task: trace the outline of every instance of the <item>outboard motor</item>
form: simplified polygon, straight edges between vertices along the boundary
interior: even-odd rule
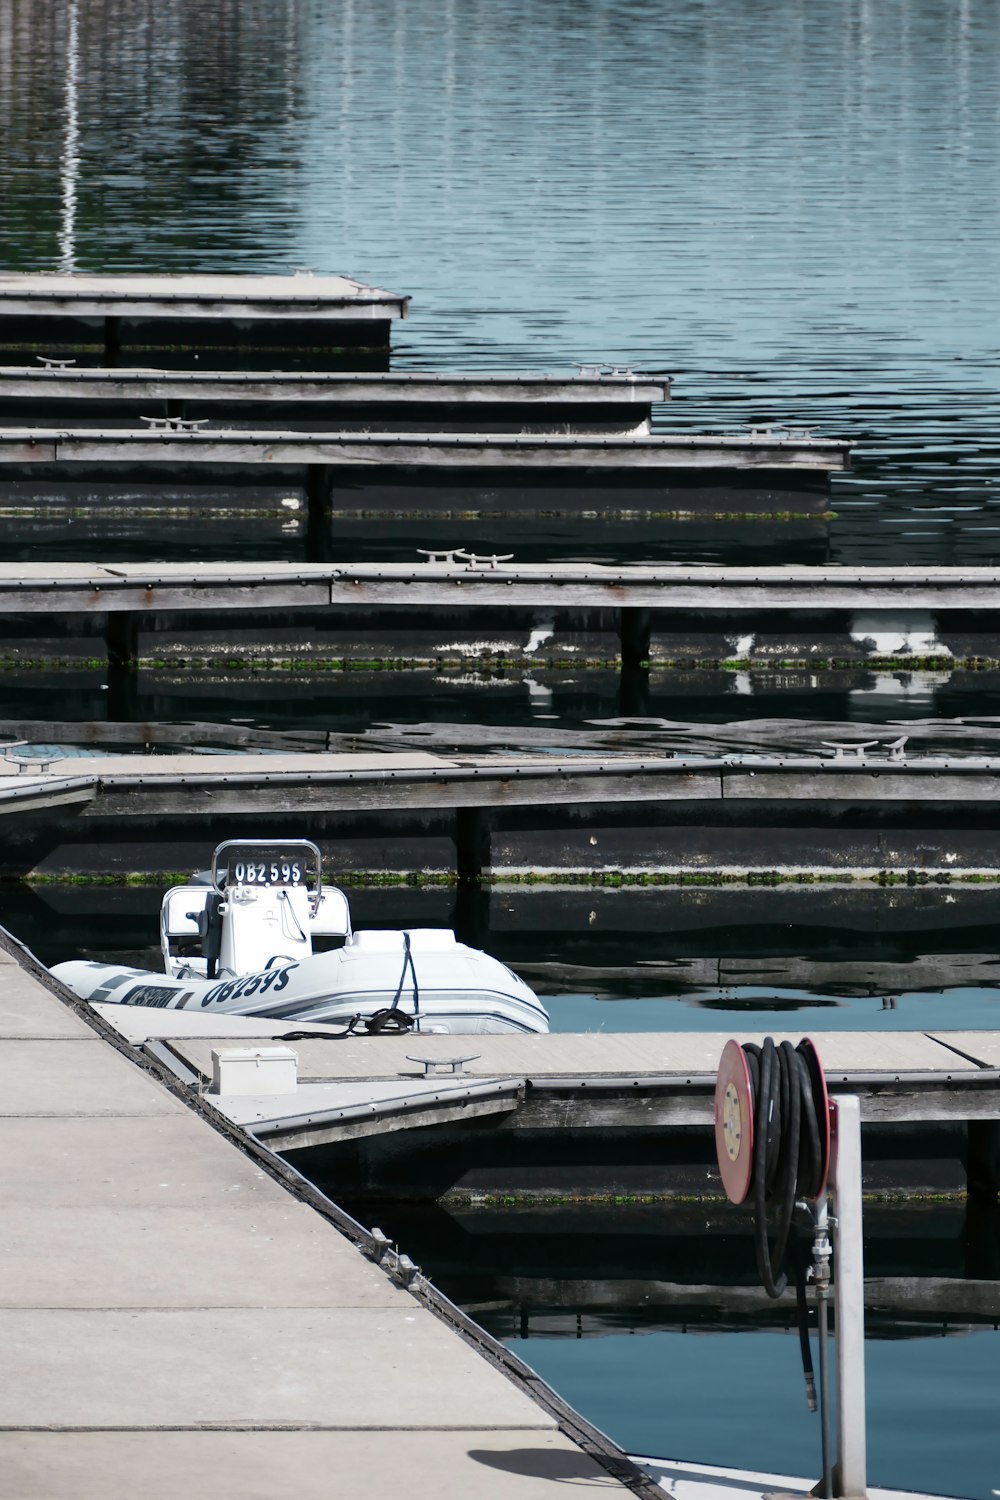
[[[198,924],[201,953],[206,962],[206,977],[212,978],[217,976],[221,949],[222,931],[223,898],[221,894],[213,890],[208,895],[202,910],[194,914]]]

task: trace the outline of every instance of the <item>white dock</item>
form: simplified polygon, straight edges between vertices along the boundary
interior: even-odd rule
[[[490,1114],[506,1117],[505,1128],[534,1130],[572,1124],[576,1129],[653,1129],[711,1125],[717,1063],[730,1033],[610,1033],[450,1037],[435,1035],[335,1038],[336,1027],[297,1026],[287,1021],[240,1020],[239,1035],[277,1038],[299,1030],[310,1034],[289,1043],[297,1055],[298,1086],[288,1095],[212,1099],[213,1107],[283,1151],[409,1128],[408,1111],[418,1113],[419,1123]],[[821,1036],[820,1052],[830,1087],[859,1093],[866,1122],[897,1123],[994,1119],[1000,1107],[1000,1033],[940,1032],[831,1032]],[[162,1041],[190,1080],[205,1088],[212,1077],[212,1052],[234,1041],[213,1033],[213,1017],[100,1003],[93,1008],[134,1045]],[[740,1042],[763,1042],[763,1032],[736,1032]],[[774,1033],[775,1042],[800,1040],[802,1033]],[[459,1056],[467,1058],[454,1075],[450,1065]]]
[[[279,416],[297,427],[353,425],[386,430],[502,429],[649,433],[652,405],[670,399],[671,381],[621,373],[595,375],[473,374],[181,371],[59,367],[0,367],[0,422],[17,425],[19,416],[32,424],[55,417],[136,426],[141,420],[180,423],[203,419],[263,425]]]
[[[0,1318],[6,1372],[0,1397],[0,1468],[3,1492],[20,1500],[124,1500],[135,1493],[137,1473],[148,1500],[295,1495],[298,1500],[329,1500],[331,1481],[340,1495],[400,1492],[435,1500],[542,1500],[564,1493],[567,1481],[586,1493],[623,1494],[621,1455],[578,1419],[581,1440],[599,1461],[561,1431],[576,1418],[516,1360],[510,1378],[432,1310],[432,1292],[411,1292],[364,1256],[313,1204],[321,1195],[289,1191],[290,1174],[271,1171],[266,1153],[240,1150],[240,1134],[213,1129],[207,1113],[97,1033],[8,942],[0,939],[0,1135],[4,1150]]]
[[[95,464],[109,467],[131,465],[278,467],[362,468],[368,465],[409,469],[474,470],[640,470],[648,474],[678,471],[803,471],[821,475],[849,467],[851,443],[803,435],[764,433],[707,435],[683,433],[644,436],[572,434],[395,433],[256,431],[219,427],[195,431],[108,428],[0,427],[0,464],[25,466]]]
[[[205,346],[251,350],[263,346],[273,350],[353,346],[387,348],[389,324],[408,315],[409,298],[347,277],[305,274],[252,276],[230,275],[116,275],[4,273],[0,275],[0,348],[10,351],[37,350],[48,356],[80,352],[95,353],[114,363],[123,353]]]
[[[410,299],[341,275],[294,274],[290,275],[162,274],[10,273],[0,273],[0,311],[3,315],[58,316],[70,311],[81,317],[113,315],[149,317],[175,315],[209,318],[271,316],[276,310],[309,321],[340,320],[358,317],[404,317]]]
[[[675,564],[620,566],[555,562],[533,563],[463,554],[460,547],[417,563],[300,563],[274,562],[142,563],[46,562],[0,563],[0,612],[78,613],[261,609],[383,607],[597,609],[726,612],[810,610],[884,612],[921,610],[925,616],[960,610],[997,610],[1000,568],[782,565],[752,567]],[[880,627],[876,619],[869,629],[891,634],[891,620]],[[904,620],[895,633],[906,633]]]
[[[874,752],[835,758],[830,754],[679,756],[509,755],[449,756],[418,752],[312,753],[135,754],[17,759],[17,750],[0,762],[0,813],[67,800],[87,803],[92,816],[202,815],[210,793],[212,816],[270,813],[307,814],[415,809],[433,811],[634,802],[813,801],[887,803],[911,801],[1000,801],[1000,758],[983,756],[902,756]]]
[[[732,1031],[459,1036],[421,1035],[343,1037],[342,1027],[101,1003],[93,1007],[126,1041],[203,1096],[205,1107],[344,1193],[474,1202],[605,1202],[625,1196],[709,1202],[723,1197],[711,1143],[718,1061]],[[865,1129],[865,1182],[880,1197],[996,1192],[1000,1107],[1000,1032],[892,1031],[813,1032],[831,1093],[858,1097]],[[1000,1290],[995,1282],[920,1275],[871,1277],[865,1293],[872,1304],[988,1318],[1000,1316]],[[651,1306],[708,1305],[747,1315],[767,1301],[755,1287],[713,1286],[710,1273],[673,1285],[670,1276],[649,1279],[644,1296]],[[282,1056],[281,1093],[254,1092],[224,1069],[224,1058],[259,1052],[262,1068],[274,1047]],[[621,1294],[582,1273],[580,1305],[614,1306]],[[761,1043],[763,1032],[737,1029],[738,1041]],[[774,1032],[774,1040],[798,1043],[803,1032]],[[512,1299],[518,1300],[518,1278],[504,1277]],[[914,1130],[919,1132],[919,1164],[913,1161]]]

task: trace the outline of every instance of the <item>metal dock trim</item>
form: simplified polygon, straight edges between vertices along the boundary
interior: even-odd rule
[[[868,756],[850,760],[822,760],[817,756],[645,757],[451,758],[394,753],[351,756],[326,753],[291,755],[250,753],[206,755],[73,757],[72,774],[62,768],[39,774],[12,763],[0,778],[0,811],[14,812],[44,799],[85,802],[83,816],[157,814],[180,817],[205,810],[204,793],[211,792],[213,815],[252,811],[303,811],[482,808],[646,800],[846,800],[884,803],[900,800],[1000,800],[1000,758],[923,756],[904,760]]]
[[[652,1499],[658,1492],[627,1458],[531,1371],[449,1302],[403,1254],[356,1222],[271,1152],[209,1111],[202,1099],[135,1052],[91,1009],[72,999],[20,945],[0,929],[0,1068],[6,1088],[0,1130],[12,1171],[6,1174],[5,1305],[0,1311],[8,1378],[0,1395],[0,1461],[22,1500],[79,1492],[70,1482],[84,1472],[97,1493],[125,1468],[168,1477],[158,1496],[206,1484],[244,1494],[252,1485],[313,1500],[329,1495],[329,1475],[336,1470],[346,1493],[407,1488],[415,1499],[474,1493],[488,1500],[509,1500],[505,1459],[530,1443],[542,1462],[525,1496],[544,1500],[570,1469],[578,1483]]]
[[[534,404],[623,404],[643,406],[670,399],[671,380],[632,374],[572,375],[520,373],[325,372],[174,371],[138,368],[0,366],[0,398],[57,396],[72,399],[203,398],[242,400],[246,399],[405,402],[432,401],[523,402],[527,411]]]
[[[581,434],[391,433],[256,431],[221,428],[191,432],[115,429],[57,429],[49,427],[0,427],[0,464],[146,463],[195,464],[362,466],[374,464],[402,467],[508,469],[585,468],[599,470],[801,470],[828,472],[849,467],[852,443],[809,436],[672,434],[641,436]]]
[[[4,273],[0,275],[0,320],[5,316],[58,317],[116,316],[153,317],[159,315],[195,317],[199,319],[273,317],[279,309],[285,317],[314,320],[406,317],[410,298],[362,283],[346,276],[289,275],[116,275]]]
[[[38,563],[0,564],[0,610],[79,612],[258,608],[262,606],[347,608],[378,605],[511,608],[515,606],[673,610],[744,611],[767,609],[889,610],[905,608],[934,612],[974,609],[996,611],[1000,605],[1000,567],[902,568],[792,565],[763,567],[665,565],[624,567],[596,564],[495,562],[485,558],[471,562],[353,563]]]

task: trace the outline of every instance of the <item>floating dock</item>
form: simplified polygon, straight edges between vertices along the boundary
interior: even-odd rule
[[[82,1495],[122,1495],[138,1473],[149,1500],[295,1493],[302,1500],[328,1500],[332,1474],[338,1493],[397,1492],[440,1500],[543,1500],[563,1493],[568,1480],[581,1490],[652,1497],[660,1492],[532,1372],[448,1303],[405,1258],[381,1249],[373,1235],[157,1065],[125,1045],[97,1017],[60,997],[60,987],[4,934],[0,936],[0,1077],[3,1086],[4,1204],[2,1333],[6,1376],[0,1396],[0,1456],[6,1493],[20,1500],[77,1500]]]
[[[239,512],[247,504],[240,492],[270,490],[272,510],[297,501],[309,514],[310,540],[322,536],[329,513],[393,514],[480,513],[498,518],[512,515],[653,513],[659,515],[826,516],[831,475],[849,467],[851,445],[831,440],[762,434],[610,434],[559,432],[260,431],[229,426],[197,431],[79,427],[0,428],[0,502],[6,510],[65,513],[65,509],[130,507],[139,495],[141,508]],[[323,555],[310,545],[309,558]]]
[[[572,1034],[337,1038],[339,1027],[303,1026],[265,1019],[207,1017],[202,1014],[98,1003],[93,1008],[131,1044],[145,1049],[190,1088],[211,1089],[210,1102],[226,1119],[299,1163],[303,1171],[341,1193],[383,1193],[394,1198],[504,1196],[530,1198],[635,1195],[723,1197],[722,1185],[705,1168],[713,1162],[714,1095],[719,1058],[730,1033]],[[977,1190],[1000,1185],[993,1157],[1000,1135],[1000,1032],[825,1032],[819,1047],[829,1088],[858,1095],[868,1136],[868,1189],[929,1192],[942,1185],[935,1157],[949,1161],[961,1152]],[[296,1058],[297,1084],[290,1093],[226,1095],[216,1089],[213,1057],[253,1036],[286,1039]],[[921,1159],[900,1171],[898,1162],[913,1156],[905,1133],[916,1127],[945,1126],[937,1150],[925,1130],[920,1139]],[[761,1042],[764,1035],[747,1030],[738,1040]]]
[[[981,756],[899,756],[895,751],[776,756],[446,756],[419,753],[152,755],[20,758],[15,746],[0,763],[0,807],[5,833],[0,873],[19,876],[39,869],[49,873],[158,871],[195,864],[208,843],[266,824],[270,833],[301,834],[303,827],[335,846],[340,870],[450,876],[475,885],[481,878],[592,879],[608,871],[620,881],[669,876],[691,879],[766,874],[776,879],[816,873],[868,879],[896,871],[916,880],[961,878],[1000,870],[1000,758]]]
[[[941,611],[997,611],[1000,569],[992,567],[921,567],[776,565],[751,567],[680,564],[611,566],[594,563],[519,563],[503,556],[469,556],[456,547],[417,563],[293,563],[279,562],[139,563],[42,562],[0,564],[0,608],[7,612],[170,611],[201,609],[391,606],[483,608],[609,608],[727,612],[734,615],[754,611],[919,611],[932,616]]]
[[[999,568],[904,568],[791,565],[777,566],[529,564],[454,549],[435,552],[419,563],[0,563],[0,618],[22,616],[31,626],[25,649],[9,633],[11,659],[24,649],[34,658],[94,653],[94,637],[104,637],[111,662],[241,653],[225,644],[236,628],[250,629],[256,655],[281,660],[381,660],[439,666],[450,658],[464,662],[580,666],[618,656],[623,666],[718,662],[790,666],[879,663],[979,664],[1000,657]],[[35,622],[39,616],[64,622],[42,633]],[[73,648],[59,645],[69,629],[78,642]]]
[[[11,426],[41,418],[138,426],[144,415],[162,422],[207,421],[262,427],[278,419],[304,429],[364,427],[369,430],[478,430],[649,433],[652,405],[670,399],[670,381],[625,373],[590,375],[416,374],[183,371],[33,367],[0,369],[0,422]]]
[[[67,429],[33,428],[0,428],[0,464],[195,464],[357,467],[373,463],[403,467],[485,469],[587,468],[608,470],[797,469],[827,473],[847,468],[852,444],[840,440],[768,433],[732,434],[657,434],[646,437],[549,434],[503,434],[311,433],[222,429]]]
[[[0,273],[0,351],[36,351],[48,356],[84,354],[109,364],[132,363],[138,354],[195,351],[249,353],[265,350],[269,358],[312,351],[369,350],[388,352],[391,323],[408,315],[409,298],[342,276],[294,275],[113,275]]]
[[[1000,756],[906,756],[892,752],[817,751],[814,755],[636,756],[449,756],[411,752],[340,754],[147,754],[60,758],[58,752],[18,760],[16,747],[0,761],[0,810],[7,811],[60,792],[94,804],[99,816],[189,815],[205,807],[204,797],[211,793],[213,814],[415,810],[478,809],[625,802],[845,801],[870,802],[1000,802]]]

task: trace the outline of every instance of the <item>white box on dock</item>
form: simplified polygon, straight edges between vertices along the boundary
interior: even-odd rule
[[[213,1069],[211,1093],[229,1096],[279,1095],[296,1092],[298,1054],[287,1046],[263,1047],[229,1048],[211,1053]]]

